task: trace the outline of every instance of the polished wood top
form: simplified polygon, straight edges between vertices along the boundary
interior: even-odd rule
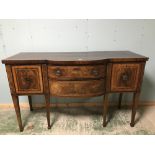
[[[2,63],[7,64],[27,64],[25,63],[32,64],[36,64],[41,63],[41,64],[45,63],[48,64],[66,65],[73,64],[100,64],[108,61],[109,62],[122,62],[127,61],[131,62],[136,61],[147,61],[148,59],[149,58],[144,56],[128,51],[94,51],[90,52],[26,52],[20,53],[10,57],[3,60],[2,59]]]

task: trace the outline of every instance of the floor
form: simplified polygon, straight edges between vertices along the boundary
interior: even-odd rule
[[[108,118],[108,122],[107,127],[103,128],[102,125],[102,107],[98,107],[64,108],[55,108],[51,110],[51,123],[52,127],[49,131],[47,128],[46,114],[44,109],[40,110],[37,109],[31,112],[27,109],[23,109],[21,110],[24,127],[24,132],[19,132],[15,113],[13,109],[0,109],[0,135],[43,135],[47,134],[47,135],[51,134],[58,135],[56,134],[67,135],[106,135],[150,135],[155,134],[155,106],[146,106],[142,107],[139,107],[136,117],[136,123],[135,127],[131,128],[129,124],[131,115],[131,109],[128,107],[122,107],[121,109],[117,109],[117,107],[111,107],[109,113]]]

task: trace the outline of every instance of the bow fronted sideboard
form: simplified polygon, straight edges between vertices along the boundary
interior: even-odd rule
[[[52,128],[51,127],[50,118],[50,97],[54,96],[59,97],[85,97],[104,96],[103,101],[103,126],[105,127],[107,123],[106,117],[108,109],[108,97],[110,93],[120,93],[119,98],[119,107],[121,107],[121,102],[123,93],[128,92],[133,92],[133,102],[132,107],[131,122],[130,124],[132,128],[135,123],[135,119],[136,111],[140,94],[143,77],[144,72],[145,64],[148,59],[147,57],[128,51],[95,51],[93,52],[40,52],[42,53],[34,52],[35,53],[29,52],[20,53],[3,60],[2,61],[5,65],[11,93],[14,106],[16,113],[20,131],[23,131],[23,127],[21,117],[18,95],[27,95],[29,100],[30,110],[33,110],[32,103],[31,95],[39,94],[45,96],[48,129]]]

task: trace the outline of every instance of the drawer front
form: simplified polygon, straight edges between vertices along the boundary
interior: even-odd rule
[[[138,83],[139,76],[140,70],[140,64],[113,64],[112,68],[111,85],[111,90],[114,91],[135,91],[137,87]]]
[[[49,66],[48,69],[48,74],[49,78],[57,78],[61,79],[70,78],[77,78],[75,79],[82,78],[103,78],[105,75],[105,66],[103,65],[97,65],[95,66]]]
[[[16,91],[18,93],[24,94],[27,93],[42,93],[43,91],[42,77],[41,72],[41,66],[34,66],[36,65],[32,66],[27,65],[25,66],[13,66],[12,69],[13,75]]]
[[[104,94],[104,79],[100,80],[95,80],[79,81],[59,81],[51,80],[49,81],[50,91],[51,95],[56,96],[62,96],[74,97],[78,96],[83,97],[91,96],[95,96]]]

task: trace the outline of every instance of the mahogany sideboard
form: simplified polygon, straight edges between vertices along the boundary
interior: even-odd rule
[[[33,110],[32,103],[31,95],[37,94],[44,95],[46,104],[47,118],[48,129],[52,128],[51,127],[50,118],[50,96],[63,97],[88,97],[99,96],[104,95],[103,102],[103,126],[105,127],[107,123],[106,118],[107,113],[108,109],[108,97],[110,93],[119,93],[119,107],[121,106],[121,102],[123,93],[127,92],[131,92],[134,94],[133,97],[131,120],[130,126],[133,127],[135,123],[135,116],[139,98],[144,71],[146,61],[148,60],[148,57],[143,56],[129,51],[96,51],[92,52],[50,52],[46,52],[36,53],[28,52],[20,53],[3,60],[2,61],[5,65],[11,93],[18,122],[20,131],[24,130],[22,123],[20,109],[18,95],[27,95],[29,100],[30,108],[31,112]]]

